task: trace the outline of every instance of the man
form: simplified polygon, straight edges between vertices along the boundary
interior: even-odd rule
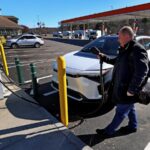
[[[135,109],[134,103],[138,101],[136,97],[139,91],[141,90],[142,86],[146,80],[147,75],[148,71],[148,56],[146,51],[144,47],[135,41],[134,40],[134,33],[131,27],[127,26],[125,26],[119,30],[119,42],[120,44],[119,53],[118,57],[113,59],[109,58],[105,55],[103,53],[99,53],[99,57],[105,62],[112,64],[114,64],[113,74],[112,78],[112,82],[110,87],[111,91],[111,99],[116,105],[116,113],[111,123],[104,129],[97,129],[96,132],[101,135],[104,136],[109,136],[115,134],[116,130],[125,118],[126,117],[128,117],[129,121],[128,125],[124,127],[123,127],[119,130],[125,133],[129,131],[129,133],[138,131],[137,130],[138,125],[137,121],[137,117]]]

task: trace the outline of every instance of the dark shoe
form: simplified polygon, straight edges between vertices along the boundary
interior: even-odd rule
[[[101,136],[103,138],[108,138],[112,136],[108,134],[107,134],[105,130],[106,129],[96,129],[97,134]]]
[[[131,128],[128,126],[124,126],[126,127],[122,127],[118,130],[122,133],[125,134],[133,133],[137,131],[137,128]]]

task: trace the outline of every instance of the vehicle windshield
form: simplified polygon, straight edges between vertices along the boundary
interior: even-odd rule
[[[86,52],[91,53],[91,50],[90,49],[95,46],[99,48],[100,50],[101,48],[101,52],[108,55],[115,55],[115,57],[118,53],[117,54],[119,45],[118,38],[119,37],[100,37],[102,38],[97,38],[99,39],[95,40],[87,45],[87,46],[82,49],[81,52]]]

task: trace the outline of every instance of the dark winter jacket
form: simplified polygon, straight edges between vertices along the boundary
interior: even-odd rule
[[[142,85],[145,81],[148,73],[148,56],[147,52],[144,47],[135,41],[130,41],[130,42],[126,44],[124,48],[120,47],[119,50],[119,54],[116,59],[115,57],[114,59],[109,58],[106,56],[103,57],[103,61],[104,61],[110,64],[114,64],[114,66],[112,78],[112,82],[110,88],[111,98],[114,103],[119,104],[126,104],[133,103],[137,102],[136,95],[138,94],[142,87]],[[131,97],[127,96],[127,91],[135,95],[133,98],[133,96]]]

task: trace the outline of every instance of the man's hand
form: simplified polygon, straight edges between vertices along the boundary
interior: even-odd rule
[[[127,96],[133,96],[135,95],[127,91]]]
[[[103,59],[103,57],[106,55],[102,53],[99,53],[100,54],[96,56],[98,57],[96,58]]]

